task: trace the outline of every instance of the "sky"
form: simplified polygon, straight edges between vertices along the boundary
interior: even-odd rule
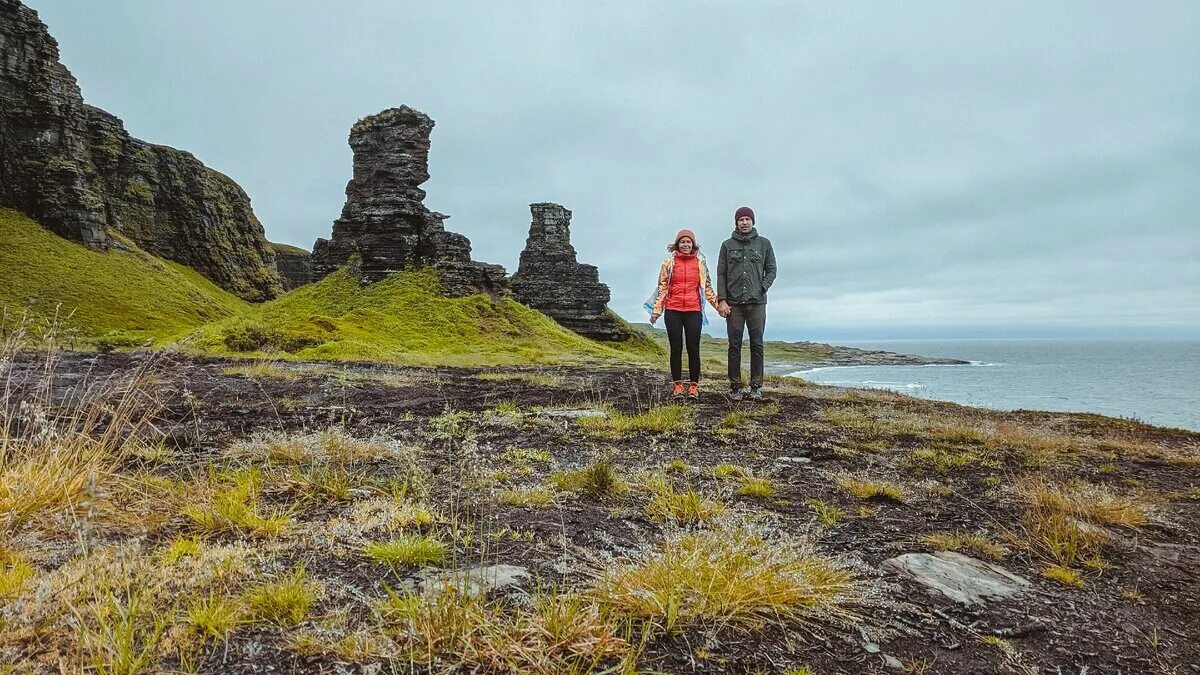
[[[243,185],[271,240],[310,248],[339,215],[352,166],[347,134],[356,119],[405,103],[434,118],[426,206],[451,216],[446,226],[471,238],[474,258],[516,269],[534,202],[555,201],[573,210],[572,240],[581,261],[596,265],[612,292],[611,307],[629,320],[646,321],[642,304],[677,229],[692,228],[713,262],[739,205],[754,207],[759,233],[773,242],[780,274],[768,297],[768,339],[961,337],[1200,337],[1200,4],[1193,1],[1117,2],[727,2],[388,1],[228,0],[26,0],[48,24],[87,101],[122,118],[132,136],[186,150]]]

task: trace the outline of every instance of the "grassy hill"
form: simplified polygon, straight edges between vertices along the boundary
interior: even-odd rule
[[[561,363],[597,360],[635,361],[662,353],[652,341],[640,340],[615,347],[589,340],[565,329],[546,316],[509,298],[494,300],[483,294],[456,299],[441,296],[439,279],[434,271],[426,268],[397,274],[365,287],[343,270],[279,298],[203,328],[188,342],[204,351],[219,353],[274,353],[301,359],[366,360],[419,365],[488,365],[534,363]]]
[[[128,242],[122,242],[129,251],[96,252],[55,235],[19,212],[0,208],[0,307],[12,316],[25,312],[34,317],[52,317],[57,309],[62,323],[89,339],[103,336],[116,341],[166,340],[186,334],[206,323],[228,317],[246,310],[251,305],[220,288],[194,270],[147,254]]]

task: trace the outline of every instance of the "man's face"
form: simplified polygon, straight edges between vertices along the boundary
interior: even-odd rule
[[[738,231],[744,234],[749,232],[754,226],[754,220],[748,216],[741,216],[736,222],[736,227]]]

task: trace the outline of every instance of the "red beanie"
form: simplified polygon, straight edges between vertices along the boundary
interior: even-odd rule
[[[736,225],[737,220],[744,216],[748,216],[751,218],[752,222],[756,222],[754,212],[750,207],[746,206],[742,206],[737,209],[735,213],[734,220]]]

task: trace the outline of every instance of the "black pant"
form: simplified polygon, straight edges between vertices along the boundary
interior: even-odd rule
[[[701,311],[688,312],[667,309],[664,314],[670,349],[670,364],[673,380],[677,382],[682,379],[682,352],[685,335],[688,357],[690,382],[699,382],[701,366],[700,359],[700,346],[702,323]]]
[[[750,384],[751,388],[763,386],[764,356],[763,337],[766,319],[766,304],[738,304],[730,306],[731,312],[727,318],[728,352],[728,375],[731,386],[740,387],[742,383],[741,362],[743,331],[748,328],[751,356],[751,369]]]

